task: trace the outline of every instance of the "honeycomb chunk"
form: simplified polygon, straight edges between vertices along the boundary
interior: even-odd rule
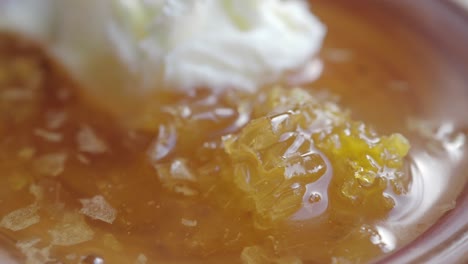
[[[408,153],[410,145],[406,138],[399,134],[393,134],[389,136],[380,136],[373,130],[361,122],[354,122],[350,121],[334,128],[331,132],[325,135],[314,135],[317,147],[325,153],[330,160],[334,170],[333,186],[330,191],[336,192],[335,196],[343,205],[343,209],[348,208],[365,215],[378,214],[384,214],[394,206],[394,200],[385,192],[389,183],[395,195],[406,193],[407,181],[404,171],[404,158]]]
[[[249,123],[237,137],[232,137],[225,139],[226,150],[234,167],[233,174],[233,180],[237,187],[246,194],[245,198],[251,201],[255,211],[256,223],[260,227],[267,227],[277,221],[284,219],[299,209],[306,191],[306,185],[315,181],[324,175],[327,169],[323,156],[314,148],[313,144],[307,136],[292,130],[285,140],[280,139],[282,135],[289,133],[285,130],[279,130],[275,133],[269,118],[262,118]]]
[[[277,88],[259,97],[258,109],[253,112],[254,118],[238,133],[224,137],[224,149],[233,168],[230,175],[225,177],[233,183],[244,195],[243,204],[253,212],[257,227],[268,228],[286,219],[298,211],[311,196],[308,189],[315,181],[332,174],[332,184],[321,187],[320,192],[328,193],[330,201],[343,207],[350,206],[362,213],[369,215],[388,212],[393,206],[393,199],[385,192],[389,183],[397,195],[405,191],[403,160],[409,150],[409,143],[401,134],[381,136],[364,123],[352,121],[347,112],[342,110],[331,100],[320,95],[312,96],[303,90],[297,89],[288,90]],[[318,199],[318,203],[326,203],[327,199]]]

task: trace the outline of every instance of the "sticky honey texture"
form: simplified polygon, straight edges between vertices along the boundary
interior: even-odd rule
[[[159,104],[133,120],[137,126],[128,127],[129,122],[120,122],[86,102],[79,94],[73,84],[56,71],[36,50],[26,47],[2,47],[0,58],[0,202],[0,232],[24,260],[58,260],[64,263],[100,258],[110,263],[122,261],[129,262],[200,261],[206,263],[221,261],[229,263],[299,263],[313,259],[322,262],[342,262],[369,259],[386,251],[386,246],[376,225],[395,208],[395,198],[407,192],[410,178],[405,169],[405,158],[411,146],[401,134],[381,135],[371,125],[354,120],[332,95],[314,90],[280,86],[267,88],[254,95],[234,94],[214,95],[203,90],[191,97],[166,93],[157,99]]]

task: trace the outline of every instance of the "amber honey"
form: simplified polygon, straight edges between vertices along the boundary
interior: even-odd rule
[[[464,158],[466,118],[455,114],[466,109],[466,91],[454,88],[467,77],[450,68],[443,56],[420,35],[412,33],[404,20],[395,23],[392,15],[375,15],[380,10],[393,10],[383,4],[349,4],[345,2],[316,1],[313,9],[328,27],[328,36],[321,56],[325,68],[320,79],[299,89],[285,85],[267,87],[254,95],[231,93],[218,96],[202,91],[193,96],[167,94],[159,97],[156,104],[130,122],[119,120],[84,99],[76,86],[36,47],[6,38],[0,44],[0,187],[1,245],[14,258],[32,263],[101,263],[251,263],[331,263],[366,262],[380,255],[389,253],[415,238],[453,205],[453,201],[466,182],[466,177],[457,171]],[[455,94],[457,99],[445,99]]]

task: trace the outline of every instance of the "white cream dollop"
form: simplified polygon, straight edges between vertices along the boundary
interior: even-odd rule
[[[23,33],[41,42],[85,89],[97,96],[115,96],[144,95],[165,88],[185,90],[201,87],[219,91],[230,88],[253,92],[260,87],[279,80],[289,71],[298,70],[314,57],[320,48],[326,31],[324,25],[310,12],[306,2],[297,0],[106,0],[0,0],[0,31],[4,30]]]

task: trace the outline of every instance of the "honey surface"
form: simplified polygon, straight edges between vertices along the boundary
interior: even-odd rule
[[[432,104],[436,96],[435,92],[420,93],[421,88],[438,81],[438,75],[426,76],[432,69],[414,63],[409,53],[432,54],[429,47],[416,49],[415,38],[400,42],[390,41],[394,36],[405,37],[407,33],[389,29],[387,19],[376,19],[378,25],[367,25],[364,19],[344,7],[317,1],[316,12],[329,27],[329,35],[323,51],[324,73],[318,81],[306,87],[296,89],[285,85],[265,88],[256,95],[228,94],[217,96],[202,91],[193,96],[164,94],[160,96],[153,107],[133,121],[139,126],[131,128],[89,104],[80,95],[77,88],[53,67],[37,49],[6,39],[0,47],[0,233],[2,244],[14,257],[34,263],[92,263],[102,258],[106,263],[333,263],[364,262],[393,250],[415,237],[447,209],[454,197],[438,198],[443,206],[433,215],[407,225],[407,231],[398,233],[385,224],[402,218],[421,198],[415,193],[420,187],[420,176],[411,167],[418,162],[418,150],[429,143],[432,152],[449,153],[447,161],[441,153],[433,159],[452,169],[461,158],[452,159],[445,143],[458,144],[462,154],[464,135],[454,128],[441,140],[434,139],[429,128],[421,132],[415,121],[411,127],[406,124],[408,118],[428,115],[428,109],[417,104]],[[442,186],[451,186],[446,178]],[[436,55],[423,58],[437,60]],[[454,196],[459,190],[452,188]]]

